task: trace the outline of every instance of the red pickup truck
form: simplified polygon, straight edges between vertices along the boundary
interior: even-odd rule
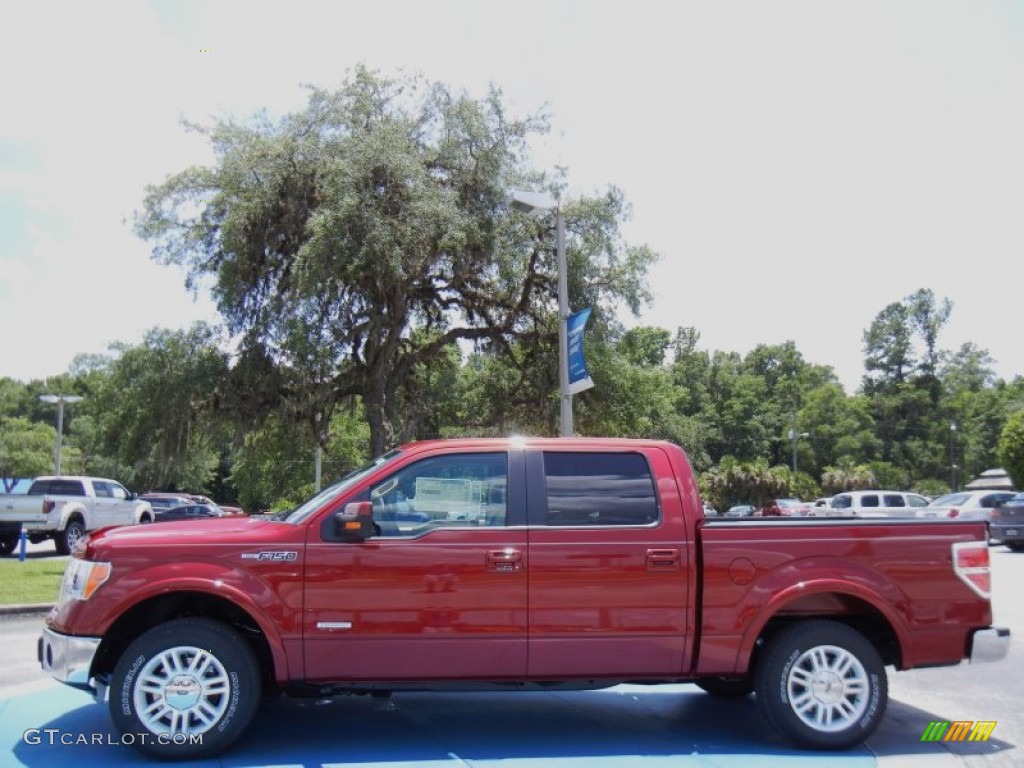
[[[665,442],[618,439],[509,439],[420,442],[390,452],[320,493],[283,519],[221,518],[106,530],[91,534],[69,562],[59,597],[39,640],[39,662],[54,678],[108,699],[114,725],[144,753],[159,757],[195,757],[216,754],[243,733],[265,692],[315,695],[494,686],[500,689],[600,688],[621,683],[693,682],[711,694],[739,696],[754,692],[766,719],[791,741],[810,748],[845,748],[860,742],[878,726],[887,704],[886,666],[902,669],[1002,658],[1009,646],[1009,631],[991,626],[989,557],[982,523],[820,519],[706,520],[692,470],[682,449]]]

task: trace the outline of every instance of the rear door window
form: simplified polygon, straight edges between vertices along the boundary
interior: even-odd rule
[[[906,505],[904,497],[900,494],[886,494],[884,497],[884,506],[889,507],[905,507]]]
[[[860,506],[867,508],[875,508],[879,506],[879,497],[874,494],[870,494],[862,496]]]
[[[659,521],[659,508],[651,471],[644,456],[634,453],[544,452],[544,468],[547,505],[545,523],[551,526],[615,526],[648,525]]]

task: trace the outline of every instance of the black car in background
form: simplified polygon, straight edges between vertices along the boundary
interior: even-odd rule
[[[1024,493],[1018,493],[1011,498],[992,508],[989,527],[991,540],[1000,541],[1012,550],[1018,552],[1024,551]]]
[[[225,515],[224,511],[213,504],[186,504],[163,510],[155,510],[156,523],[175,520],[189,520],[205,518],[220,517]]]

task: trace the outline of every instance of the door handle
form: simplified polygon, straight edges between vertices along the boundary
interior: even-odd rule
[[[494,572],[504,573],[517,572],[522,569],[522,553],[518,550],[510,548],[499,550],[491,550],[486,553],[486,562],[487,570]]]
[[[648,549],[646,555],[647,570],[669,570],[673,571],[678,570],[681,566],[680,550],[672,549]]]

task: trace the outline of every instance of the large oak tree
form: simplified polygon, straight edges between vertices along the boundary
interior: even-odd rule
[[[156,259],[185,266],[192,285],[208,279],[229,330],[241,339],[237,366],[256,372],[230,391],[254,411],[286,408],[295,420],[307,423],[321,446],[327,446],[332,413],[339,405],[360,397],[371,429],[371,451],[378,452],[403,436],[399,423],[404,386],[459,341],[505,349],[529,333],[549,338],[556,286],[553,237],[510,207],[510,191],[519,187],[557,191],[557,184],[525,166],[529,136],[547,130],[543,116],[512,119],[496,89],[478,100],[417,78],[390,79],[361,68],[336,92],[312,88],[306,109],[278,120],[245,125],[223,120],[199,129],[211,140],[216,159],[212,167],[191,167],[150,188],[136,230],[154,242]],[[647,250],[626,248],[617,229],[626,209],[620,195],[613,193],[577,202],[566,212],[574,274],[588,274],[587,299],[635,291],[652,256]]]

